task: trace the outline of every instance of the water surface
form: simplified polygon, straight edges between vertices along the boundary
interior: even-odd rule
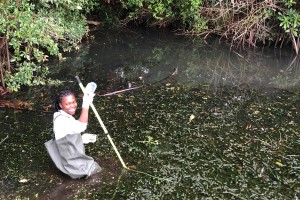
[[[147,29],[119,31],[96,31],[91,33],[91,38],[83,44],[77,52],[68,53],[64,62],[53,60],[49,66],[52,72],[51,77],[63,81],[61,87],[45,86],[26,89],[19,93],[6,96],[3,100],[19,106],[17,110],[5,107],[0,109],[0,178],[0,198],[5,199],[195,199],[207,198],[220,199],[296,199],[300,197],[299,172],[300,156],[299,111],[299,60],[294,58],[291,52],[270,48],[251,50],[233,50],[217,39],[210,39],[205,42],[194,40],[167,32],[155,32]],[[80,104],[81,92],[74,78],[77,74],[85,84],[93,80],[98,86],[94,104],[127,166],[131,166],[142,173],[126,170],[122,166],[99,124],[92,112],[87,132],[99,134],[97,142],[86,146],[87,154],[93,157],[103,169],[101,173],[91,177],[87,180],[71,180],[57,170],[48,156],[43,144],[52,137],[52,105],[56,92],[64,88],[70,88],[76,93]],[[132,89],[137,86],[142,87],[114,95],[102,96],[115,91],[127,89],[130,83]]]

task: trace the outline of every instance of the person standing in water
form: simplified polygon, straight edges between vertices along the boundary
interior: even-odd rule
[[[74,94],[69,90],[64,90],[60,92],[58,97],[55,103],[55,112],[53,116],[53,124],[54,136],[52,139],[45,143],[48,153],[58,169],[69,176],[74,179],[86,178],[101,171],[101,167],[96,163],[92,157],[86,155],[85,152],[84,142],[81,133],[86,130],[88,121],[89,107],[90,103],[92,103],[94,96],[95,82],[91,89],[90,82],[86,88],[85,93],[83,97],[81,113],[77,121],[73,116],[75,114],[77,107],[77,102]]]

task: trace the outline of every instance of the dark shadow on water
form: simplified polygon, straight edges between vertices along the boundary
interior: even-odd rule
[[[47,176],[51,177],[52,176],[57,177],[59,180],[55,186],[48,191],[44,191],[43,197],[39,197],[38,199],[47,199],[60,200],[73,199],[77,192],[78,191],[82,191],[91,192],[102,187],[104,183],[105,184],[114,185],[121,173],[122,169],[118,160],[114,159],[97,158],[95,161],[100,164],[102,169],[100,173],[95,174],[91,176],[86,179],[72,179],[66,175],[57,170],[54,165],[52,169],[47,172]]]

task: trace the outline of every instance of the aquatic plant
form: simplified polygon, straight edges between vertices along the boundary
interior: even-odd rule
[[[206,197],[217,198],[259,198],[263,196],[267,198],[292,198],[300,193],[297,181],[297,173],[300,160],[297,152],[299,148],[297,141],[299,134],[297,130],[298,119],[299,99],[296,93],[285,91],[275,90],[271,92],[250,89],[229,87],[213,94],[204,88],[190,89],[171,84],[167,87],[146,89],[141,92],[128,95],[119,95],[108,99],[103,102],[106,108],[112,103],[119,106],[115,111],[115,119],[110,126],[115,139],[121,141],[120,148],[127,149],[129,154],[124,153],[126,162],[135,164],[141,170],[171,179],[171,182],[166,182],[133,173],[126,173],[122,179],[115,194],[115,198],[124,198],[175,199],[179,198],[186,199]],[[136,142],[147,136],[156,137],[160,141],[158,146],[149,146]],[[105,194],[96,192],[94,197],[101,198],[108,198]],[[110,109],[105,109],[105,114],[109,118]],[[119,130],[118,126],[127,128]],[[127,190],[134,191],[128,194]],[[136,183],[131,181],[136,178]]]
[[[298,90],[268,89],[253,89],[244,85],[239,87],[222,87],[212,90],[208,86],[186,87],[167,80],[155,86],[145,87],[126,93],[94,99],[94,105],[98,110],[126,164],[155,177],[130,171],[122,170],[122,166],[102,131],[95,117],[91,116],[88,132],[99,134],[96,143],[87,146],[86,153],[96,159],[104,169],[101,176],[81,181],[72,181],[57,172],[46,153],[43,144],[52,134],[50,121],[53,115],[46,114],[35,114],[24,112],[14,113],[12,109],[0,110],[1,114],[0,149],[2,166],[0,170],[2,188],[0,195],[3,199],[30,198],[53,198],[63,194],[65,198],[90,199],[182,199],[212,198],[225,199],[229,198],[252,199],[289,199],[298,198],[300,191],[299,182],[300,148],[299,119],[300,99]],[[168,181],[158,178],[167,178]]]

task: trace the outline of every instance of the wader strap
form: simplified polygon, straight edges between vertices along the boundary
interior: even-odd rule
[[[57,115],[53,120],[53,123],[59,116],[63,116],[69,118],[71,117],[61,114]]]
[[[59,116],[63,116],[69,118],[71,117],[61,114],[57,115],[53,120],[53,124],[54,122]],[[53,132],[52,137],[55,141],[55,134]]]

